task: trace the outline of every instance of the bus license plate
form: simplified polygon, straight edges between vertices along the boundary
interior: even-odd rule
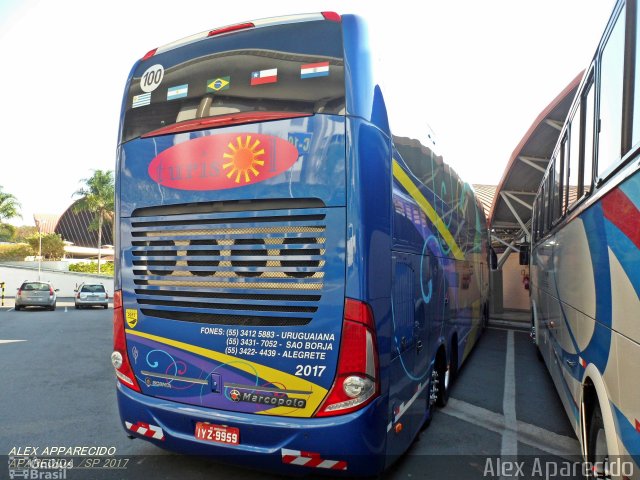
[[[239,445],[239,430],[238,428],[212,424],[197,421],[195,429],[195,436],[197,439],[232,445]]]

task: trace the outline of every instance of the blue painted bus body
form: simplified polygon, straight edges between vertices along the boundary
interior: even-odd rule
[[[379,474],[407,449],[432,411],[433,372],[439,358],[446,369],[460,366],[476,341],[487,306],[487,235],[483,212],[472,191],[436,155],[391,135],[383,97],[372,76],[364,22],[353,15],[341,16],[345,69],[345,115],[324,114],[137,138],[120,143],[117,166],[117,287],[122,293],[127,355],[139,385],[140,393],[118,383],[118,401],[122,422],[128,433],[151,441],[162,448],[288,472],[329,472],[350,476]],[[333,386],[340,353],[345,297],[364,302],[374,315],[378,393],[369,404],[349,414],[315,417]],[[224,148],[227,137],[247,146],[256,138],[273,143],[273,177],[233,188],[187,190],[174,187],[182,181],[210,181],[207,163],[197,163],[198,149]],[[239,445],[228,445],[194,438],[198,421],[240,429]],[[418,151],[431,178],[417,176],[404,156]],[[281,153],[291,149],[280,142],[295,146],[294,165],[280,172]],[[185,147],[194,160],[186,164],[176,157]],[[132,82],[140,67],[134,66],[128,84]],[[125,94],[123,113],[130,102]],[[158,165],[159,156],[170,159]]]

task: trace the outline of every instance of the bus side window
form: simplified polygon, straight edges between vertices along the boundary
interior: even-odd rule
[[[545,182],[545,196],[544,200],[545,204],[544,208],[545,210],[545,219],[544,228],[546,234],[549,231],[552,223],[552,214],[553,192],[552,185],[553,170],[550,170]]]
[[[544,209],[544,182],[540,189],[539,195],[538,214],[538,229],[539,235],[538,240],[542,239],[544,236],[544,216],[545,218]]]
[[[597,173],[599,178],[604,178],[621,159],[621,147],[623,84],[624,71],[625,9],[622,10],[619,16],[602,52],[600,63],[600,103],[599,107],[600,129],[598,140],[598,160]]]
[[[580,122],[581,108],[578,107],[571,122],[569,132],[569,139],[568,162],[564,162],[568,166],[566,191],[568,196],[567,209],[570,209],[580,197],[579,192],[580,141]]]
[[[553,196],[552,219],[552,223],[554,224],[562,217],[562,156],[558,153],[552,160],[553,177],[552,198]]]
[[[584,195],[590,195],[592,187],[594,156],[594,131],[596,127],[595,108],[595,92],[593,86],[592,79],[591,84],[585,88],[586,93],[582,97],[583,114],[584,122],[584,140],[583,145],[584,151],[582,169],[583,170],[582,181],[583,188],[581,193]]]
[[[567,134],[566,132],[562,141],[561,146],[560,155],[562,159],[562,178],[561,182],[562,184],[561,207],[561,216],[563,216],[567,213],[569,198],[567,187],[568,183],[569,157],[569,144]]]
[[[535,205],[535,211],[534,215],[535,223],[535,234],[534,232],[536,242],[542,238],[541,220],[542,214],[541,216],[542,210],[541,211],[542,201],[542,191],[540,190],[536,198]]]

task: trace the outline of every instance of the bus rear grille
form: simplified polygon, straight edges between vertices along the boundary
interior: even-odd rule
[[[242,211],[135,217],[131,217],[130,255],[137,302],[143,314],[153,317],[212,324],[269,326],[302,325],[310,322],[318,307],[324,285],[325,268],[325,208],[298,210]]]

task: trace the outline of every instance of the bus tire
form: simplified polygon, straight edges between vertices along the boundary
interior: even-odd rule
[[[587,460],[598,469],[593,472],[593,478],[611,478],[609,471],[609,456],[606,438],[606,434],[601,410],[599,404],[596,403],[591,418],[587,440]]]
[[[438,374],[437,380],[438,382],[438,389],[436,405],[441,408],[447,405],[449,399],[451,379],[449,366],[447,364],[446,355],[442,349],[438,356],[436,362],[436,370]]]

